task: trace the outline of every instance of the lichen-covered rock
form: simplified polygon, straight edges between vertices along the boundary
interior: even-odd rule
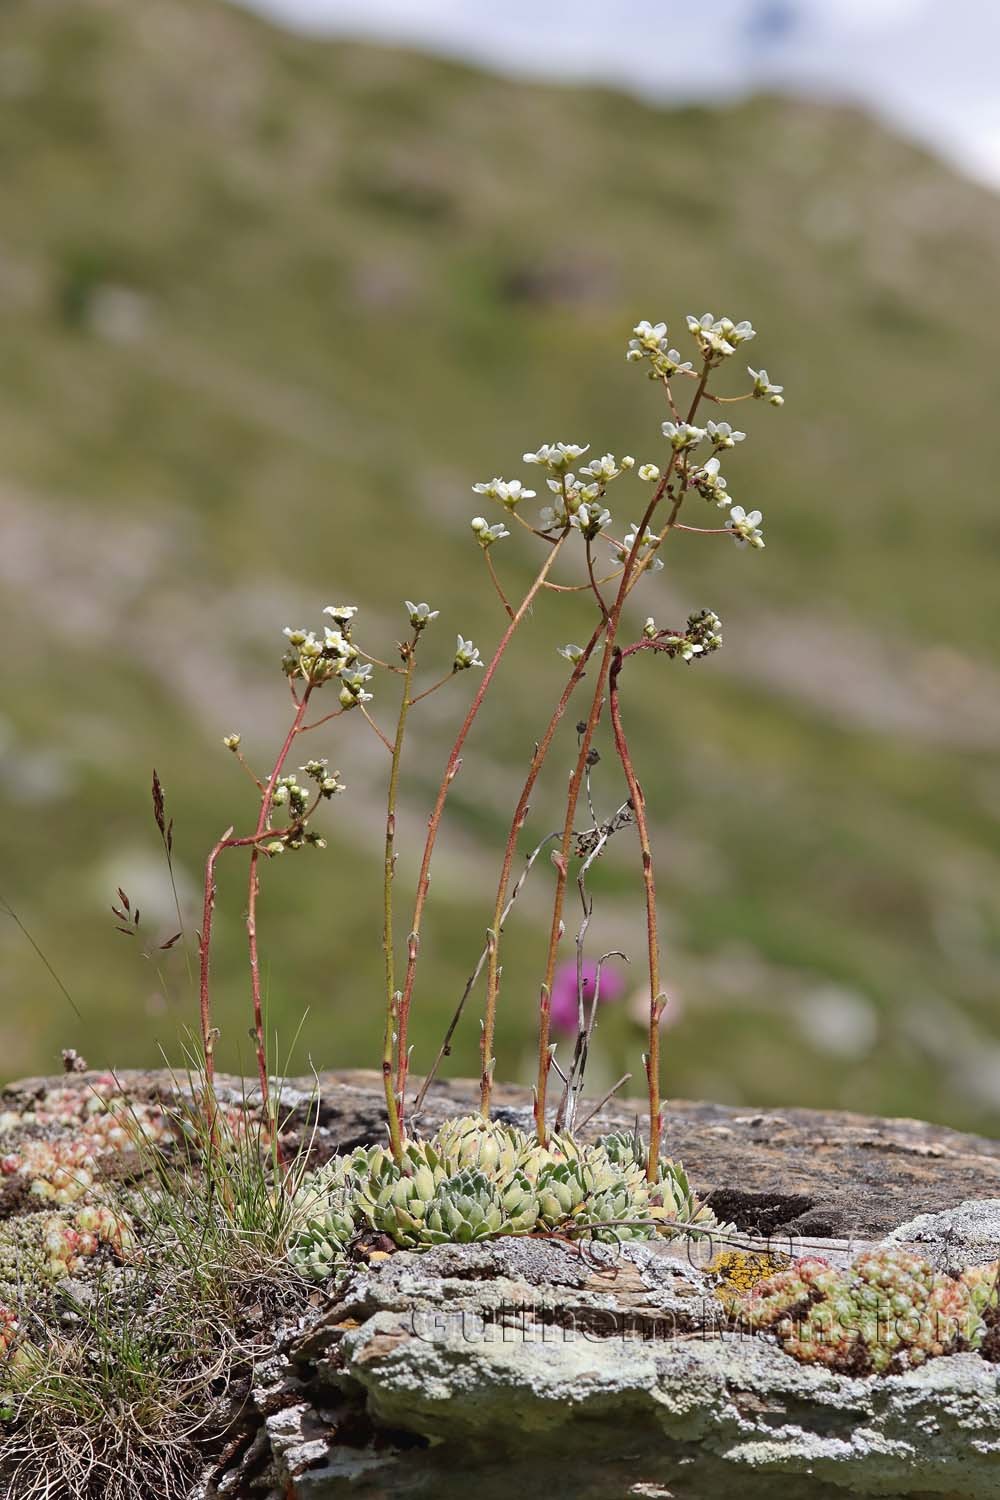
[[[995,1369],[974,1353],[942,1358],[898,1375],[857,1377],[793,1361],[768,1339],[725,1332],[723,1314],[705,1274],[640,1244],[589,1247],[585,1256],[563,1245],[525,1238],[397,1256],[353,1276],[337,1305],[299,1347],[294,1357],[333,1391],[362,1396],[369,1417],[389,1432],[404,1431],[445,1446],[453,1474],[489,1473],[491,1464],[507,1464],[509,1485],[530,1482],[529,1475],[562,1464],[561,1493],[627,1495],[631,1489],[595,1489],[602,1455],[629,1453],[631,1482],[662,1487],[689,1500],[723,1493],[809,1499],[841,1491],[862,1495],[949,1496],[954,1500],[995,1500],[1000,1472],[1000,1396]],[[436,1467],[439,1496],[459,1494]],[[318,1489],[322,1500],[342,1492]],[[415,1487],[422,1467],[413,1463]]]
[[[905,1221],[885,1237],[885,1244],[918,1243],[922,1255],[941,1271],[957,1274],[970,1265],[983,1264],[1000,1258],[1000,1198],[966,1200],[948,1211],[923,1214]]]

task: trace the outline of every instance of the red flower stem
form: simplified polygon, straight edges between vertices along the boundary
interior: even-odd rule
[[[413,701],[410,696],[416,656],[417,633],[403,648],[405,664],[403,688],[392,751],[392,758],[387,797],[383,885],[383,940],[386,994],[386,1010],[382,1067],[389,1134],[394,1159],[401,1163],[403,1158],[403,1142],[400,1116],[394,1084],[393,1071],[395,1055],[398,998],[395,988],[395,958],[393,936],[393,888],[395,872],[395,835],[400,767],[407,717]]]
[[[294,741],[302,727],[313,684],[307,683],[292,722],[264,789],[250,857],[246,926],[248,941],[256,1055],[263,1107],[266,1113],[269,1109],[269,1091],[266,1052],[266,1040],[264,1035],[256,922],[257,899],[259,888],[259,842],[267,830],[275,788]]]
[[[537,1139],[544,1145],[547,1137],[546,1096],[550,1062],[550,1000],[559,945],[563,932],[563,911],[575,816],[591,744],[603,707],[605,689],[624,604],[630,590],[632,579],[644,570],[637,562],[639,550],[652,517],[665,493],[677,460],[677,450],[672,450],[671,457],[641,520],[624,567],[617,595],[609,613],[604,632],[605,640],[591,707],[581,739],[577,762],[570,780],[562,841],[559,853],[553,856],[557,875],[545,972],[540,991],[539,1015],[538,1071],[534,1108]],[[710,370],[706,360],[686,421],[691,422],[704,393]],[[671,529],[686,493],[682,484],[674,497],[664,535]]]
[[[647,1179],[656,1181],[662,1124],[660,1093],[660,1022],[666,998],[661,989],[655,877],[644,795],[635,771],[622,721],[619,694],[619,679],[623,658],[621,648],[615,648],[609,675],[609,710],[616,748],[627,783],[639,838],[645,897],[650,995],[648,1050],[645,1059],[649,1099],[649,1143],[647,1163]]]
[[[488,1119],[490,1115],[496,1013],[500,984],[499,949],[503,915],[518,838],[527,815],[531,794],[547,757],[559,722],[600,638],[603,625],[595,630],[574,667],[565,688],[542,737],[536,745],[527,776],[512,818],[505,849],[494,909],[488,955],[487,989],[481,1038],[481,1115]]]
[[[405,1106],[404,1094],[408,1065],[407,1044],[409,1015],[420,948],[421,924],[430,882],[430,866],[445,804],[452,781],[460,769],[462,748],[495,674],[515,632],[541,590],[565,540],[565,532],[553,545],[542,567],[507,627],[482,679],[452,747],[428,824],[428,829],[418,878],[413,915],[407,948],[407,963],[399,1007],[396,1071],[396,1092],[400,1107],[401,1123]]]

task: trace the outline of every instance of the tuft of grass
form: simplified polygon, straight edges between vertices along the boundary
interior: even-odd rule
[[[288,1261],[293,1195],[305,1169],[310,1140],[305,1138],[285,1162],[278,1147],[283,1122],[269,1122],[246,1096],[221,1107],[211,1130],[198,1104],[202,1083],[191,1073],[186,1091],[177,1085],[174,1136],[152,1144],[142,1133],[136,1116],[135,1145],[138,1164],[133,1182],[113,1189],[112,1205],[132,1223],[135,1247],[121,1266],[104,1259],[90,1276],[62,1283],[55,1297],[23,1310],[20,1339],[6,1365],[6,1427],[0,1443],[0,1467],[9,1500],[132,1500],[137,1495],[182,1500],[238,1418],[257,1363],[272,1354],[284,1322],[293,1320],[316,1293]]]

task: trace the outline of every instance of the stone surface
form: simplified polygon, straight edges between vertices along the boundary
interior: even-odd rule
[[[404,1493],[458,1498],[473,1478],[479,1498],[515,1491],[589,1496],[666,1493],[680,1500],[712,1500],[724,1493],[770,1500],[818,1500],[835,1495],[950,1496],[957,1500],[992,1500],[1000,1491],[1000,1397],[996,1368],[973,1354],[945,1358],[905,1375],[857,1379],[797,1364],[764,1338],[723,1334],[709,1285],[701,1272],[637,1246],[596,1248],[586,1255],[551,1241],[501,1241],[479,1247],[444,1247],[421,1255],[401,1254],[353,1276],[338,1302],[291,1354],[304,1376],[332,1392],[362,1394],[368,1414],[385,1433],[415,1435],[435,1445],[425,1453],[387,1455],[361,1488],[330,1475],[300,1493],[324,1500],[344,1494]]]
[[[902,1224],[885,1237],[889,1243],[908,1243],[939,1269],[954,1274],[969,1265],[983,1264],[1000,1258],[1000,1198],[968,1200],[945,1212],[923,1214]]]
[[[973,1354],[942,1358],[907,1374],[859,1379],[797,1364],[766,1339],[724,1331],[701,1251],[668,1244],[592,1248],[539,1237],[363,1260],[270,1361],[235,1425],[233,1439],[191,1500],[337,1500],[407,1496],[420,1500],[507,1500],[514,1493],[592,1500],[631,1496],[684,1500],[834,1500],[847,1494],[985,1500],[1000,1496],[1000,1368]],[[790,1109],[770,1114],[676,1101],[669,1112],[668,1143],[700,1191],[747,1235],[799,1235],[847,1240],[916,1239],[941,1266],[992,1259],[1000,1249],[1000,1144],[919,1122]],[[282,1102],[321,1157],[383,1137],[381,1085],[375,1074],[348,1073],[301,1081],[284,1085]],[[422,1125],[429,1131],[445,1117],[475,1108],[477,1085],[456,1082],[431,1091]],[[122,1087],[136,1099],[185,1094],[188,1082],[157,1073],[121,1075]],[[530,1103],[522,1090],[497,1089],[498,1114],[527,1125]],[[11,1084],[3,1093],[3,1108],[24,1108],[55,1080]],[[633,1115],[620,1106],[603,1111],[591,1132],[632,1125]],[[219,1079],[219,1094],[237,1101],[253,1096],[241,1079]],[[87,1090],[93,1074],[58,1081]]]

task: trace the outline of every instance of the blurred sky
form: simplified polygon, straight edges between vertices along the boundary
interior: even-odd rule
[[[287,23],[328,33],[376,37],[455,54],[508,72],[601,79],[649,95],[673,99],[724,97],[768,86],[856,99],[974,175],[1000,188],[1000,98],[996,62],[1000,39],[999,0],[694,0],[551,0],[505,0],[498,6],[479,0],[245,0],[251,5]]]

